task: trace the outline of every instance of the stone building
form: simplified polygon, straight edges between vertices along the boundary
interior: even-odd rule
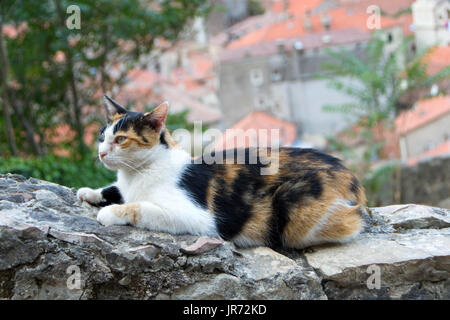
[[[341,104],[351,102],[350,98],[344,93],[331,89],[327,86],[328,80],[317,77],[324,74],[321,64],[329,59],[326,49],[346,49],[354,52],[358,55],[363,53],[363,49],[374,31],[368,28],[367,20],[371,16],[365,11],[367,7],[355,8],[348,8],[337,1],[332,5],[330,1],[311,1],[285,1],[281,13],[266,13],[267,17],[272,15],[272,19],[255,22],[260,28],[245,27],[252,31],[238,30],[229,36],[230,40],[220,55],[219,66],[219,98],[223,115],[224,127],[229,127],[254,110],[259,110],[297,124],[299,139],[316,141],[318,137],[324,137],[340,131],[348,125],[348,116],[324,111],[323,106],[330,104]],[[380,22],[389,50],[401,41],[405,33],[411,33],[408,26],[412,19],[396,19],[389,17],[383,17]],[[410,5],[412,1],[408,1],[405,6]]]
[[[402,161],[410,165],[414,165],[419,161],[423,159],[441,155],[450,155],[450,96],[438,96],[433,98],[418,101],[413,109],[403,113],[398,116],[395,123],[397,132],[400,137],[400,149]]]
[[[435,45],[450,45],[450,0],[417,0],[412,6],[412,10],[414,21],[414,30],[418,49],[423,49]]]

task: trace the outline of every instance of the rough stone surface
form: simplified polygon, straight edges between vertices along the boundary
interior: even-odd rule
[[[366,230],[353,242],[342,245],[325,245],[303,250],[272,250],[264,247],[241,249],[228,242],[220,242],[188,235],[177,236],[147,231],[125,226],[103,227],[95,219],[97,209],[76,201],[75,190],[35,179],[0,174],[0,299],[450,299],[450,210],[411,205],[395,206],[371,209],[373,219],[368,220]]]
[[[371,198],[372,202],[380,206],[384,206],[394,202],[394,195],[400,196],[400,203],[414,203],[450,209],[450,155],[442,155],[444,156],[421,160],[416,166],[404,166],[401,168],[399,181],[394,175],[395,171],[387,183]]]

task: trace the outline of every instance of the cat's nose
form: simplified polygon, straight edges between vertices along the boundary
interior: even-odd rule
[[[99,155],[102,160],[107,154],[107,152],[100,152]]]

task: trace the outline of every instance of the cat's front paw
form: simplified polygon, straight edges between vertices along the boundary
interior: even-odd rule
[[[105,207],[100,210],[97,215],[97,221],[99,221],[102,225],[106,226],[117,225],[126,225],[130,223],[131,222],[126,219],[127,218],[121,217],[119,215],[121,211],[121,205],[112,205]]]
[[[102,197],[101,193],[98,192],[90,188],[80,188],[77,193],[77,198],[81,201],[85,201],[91,204],[95,205],[101,202],[103,197]]]

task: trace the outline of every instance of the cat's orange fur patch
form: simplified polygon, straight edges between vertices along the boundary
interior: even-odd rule
[[[252,209],[252,214],[249,220],[245,224],[239,236],[245,237],[252,240],[256,242],[265,243],[268,237],[269,230],[270,226],[270,220],[272,216],[271,203],[271,197],[265,197],[260,201],[255,204]]]
[[[295,247],[302,241],[321,219],[326,212],[327,211],[328,203],[324,201],[311,201],[310,205],[304,206],[299,206],[292,211],[289,216],[289,222],[286,226],[283,235],[284,243],[289,246]]]
[[[112,123],[114,124],[123,117],[126,115],[123,114],[118,113],[114,114],[114,115],[112,119]]]
[[[127,220],[135,226],[137,222],[140,218],[141,207],[139,203],[128,203],[130,204],[116,205],[112,206],[112,210],[113,214],[120,218],[126,219]]]
[[[344,209],[339,210],[334,214],[329,217],[326,224],[318,233],[318,237],[328,240],[345,240],[349,237],[360,231],[362,227],[360,216],[359,207],[355,206]]]
[[[133,127],[130,127],[127,131],[119,130],[116,134],[116,136],[124,136],[128,139],[120,145],[123,149],[129,148],[133,142],[137,144],[138,147],[145,148],[151,148],[158,144],[160,137],[160,133],[150,128],[143,130],[142,135],[137,134]],[[174,147],[177,145],[175,141],[168,131],[169,130],[164,130],[163,135],[168,147]]]

